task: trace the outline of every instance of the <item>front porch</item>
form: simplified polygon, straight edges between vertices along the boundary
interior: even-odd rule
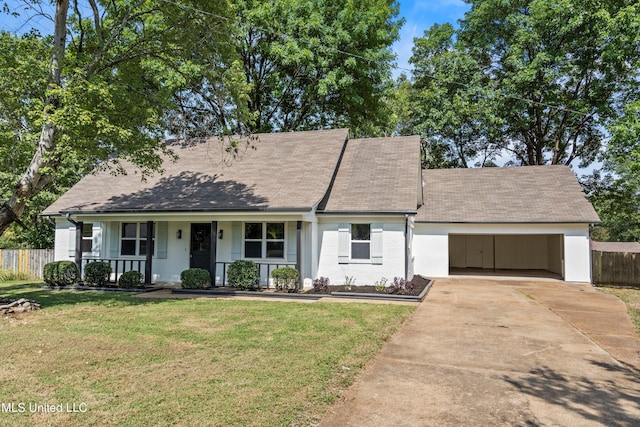
[[[128,271],[139,271],[143,276],[145,286],[157,283],[180,283],[180,272],[190,268],[201,268],[210,272],[212,285],[218,287],[228,285],[228,267],[238,259],[251,260],[257,264],[260,272],[260,286],[266,288],[272,287],[270,279],[272,271],[279,267],[288,266],[296,268],[300,273],[300,286],[305,277],[311,277],[311,223],[299,220],[270,218],[266,221],[251,218],[246,220],[182,221],[155,221],[151,220],[134,222],[130,220],[91,222],[75,221],[73,227],[69,228],[70,240],[75,240],[74,258],[82,274],[87,263],[99,261],[110,263],[112,272],[109,282],[116,283],[121,275]]]
[[[110,283],[116,283],[122,274],[128,271],[135,271],[142,272],[145,285],[155,284],[159,281],[157,275],[154,279],[153,268],[151,271],[151,280],[147,282],[145,273],[146,269],[146,260],[95,258],[86,258],[81,260],[83,272],[86,265],[92,262],[107,262],[111,267],[111,274],[109,280]],[[261,279],[260,286],[268,289],[272,286],[271,279],[271,272],[276,269],[281,267],[288,266],[296,268],[295,262],[256,262],[259,270]],[[215,261],[215,272],[212,276],[212,286],[217,287],[221,287],[228,286],[227,273],[229,266],[235,261]],[[173,282],[163,282],[167,284]]]

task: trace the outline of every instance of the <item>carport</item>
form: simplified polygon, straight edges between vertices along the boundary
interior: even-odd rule
[[[600,221],[597,214],[586,198],[573,172],[566,165],[517,167],[423,170],[423,184],[424,203],[419,209],[415,218],[414,236],[411,250],[414,273],[433,277],[446,277],[452,274],[471,272],[475,274],[503,272],[523,276],[547,274],[568,281],[591,282],[589,238],[589,225]]]

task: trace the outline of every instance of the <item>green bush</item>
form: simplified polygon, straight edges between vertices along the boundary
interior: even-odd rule
[[[136,288],[141,287],[143,275],[137,271],[128,271],[123,273],[118,280],[118,287],[123,288]]]
[[[298,287],[298,281],[299,275],[298,271],[294,268],[289,266],[277,268],[272,271],[271,275],[274,280],[275,285],[277,290],[282,291],[291,292],[295,292]]]
[[[99,286],[103,286],[108,283],[111,272],[111,267],[109,263],[97,261],[88,263],[84,268],[84,281],[92,285]]]
[[[206,270],[198,268],[191,268],[181,272],[181,276],[180,274],[182,288],[189,289],[200,289],[207,288],[211,286],[211,277],[210,273]]]
[[[230,286],[242,289],[252,290],[259,289],[260,285],[260,277],[258,264],[250,260],[236,260],[228,267],[227,274],[228,282]]]
[[[72,261],[58,261],[57,264],[57,268],[54,269],[53,278],[54,285],[59,286],[70,286],[78,283],[80,275],[76,264]]]
[[[54,278],[55,272],[57,268],[57,262],[51,262],[46,264],[45,263],[43,270],[43,278],[46,284],[50,286],[55,286]]]

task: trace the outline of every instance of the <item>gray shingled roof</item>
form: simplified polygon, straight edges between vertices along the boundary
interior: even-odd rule
[[[596,223],[600,221],[594,209],[585,196],[573,172],[568,166],[555,165],[500,168],[442,169],[423,171],[424,189],[424,204],[419,210],[415,221],[422,222],[489,223]]]
[[[140,174],[134,174],[130,165],[127,175],[112,176],[108,171],[101,171],[85,177],[42,213],[46,215],[54,215],[67,212],[74,213],[149,211],[181,212],[187,211],[246,210],[264,209],[269,210],[309,210],[318,205],[325,195],[330,183],[341,152],[348,135],[348,129],[266,134],[257,135],[256,150],[249,149],[237,160],[232,161],[229,166],[223,164],[219,142],[214,138],[206,142],[187,144],[171,144],[172,148],[179,157],[178,162],[165,161],[163,167],[165,171],[150,178],[145,182],[141,182]]]
[[[349,140],[328,199],[322,208],[326,212],[417,212],[418,196],[420,177],[420,152],[418,136],[404,137],[355,139]]]

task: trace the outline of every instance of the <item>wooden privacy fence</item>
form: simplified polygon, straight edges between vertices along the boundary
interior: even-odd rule
[[[54,249],[0,249],[0,269],[26,273],[35,278],[42,278],[43,267],[47,263],[54,261]]]
[[[640,253],[622,252],[604,252],[592,250],[592,279],[594,284],[605,284],[631,286],[640,288]]]

